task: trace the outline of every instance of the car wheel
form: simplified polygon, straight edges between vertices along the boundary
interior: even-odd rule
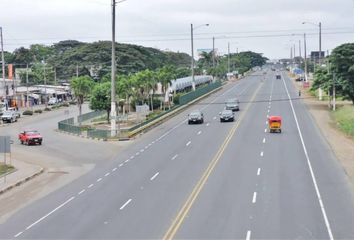
[[[192,122],[188,121],[188,125],[192,124],[190,123]]]
[[[22,146],[24,142],[21,140],[21,142],[20,140],[21,144]]]

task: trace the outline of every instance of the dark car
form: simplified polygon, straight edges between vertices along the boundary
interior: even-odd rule
[[[195,111],[194,111],[189,114],[188,115],[188,124],[198,123],[202,124],[204,121],[204,116],[202,112],[198,110],[197,110]]]
[[[281,79],[281,75],[277,74],[276,77],[276,79]]]
[[[223,110],[224,111],[220,112],[219,116],[220,114],[220,122],[230,121],[234,121],[234,118],[235,120],[234,114],[232,110],[225,110],[227,109]]]
[[[225,103],[225,108],[226,110],[239,111],[239,100],[235,98],[231,99],[228,99]]]

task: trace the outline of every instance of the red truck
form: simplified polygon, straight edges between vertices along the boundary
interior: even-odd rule
[[[21,143],[21,144],[25,144],[29,145],[34,144],[34,145],[38,144],[41,145],[43,139],[41,135],[38,131],[34,130],[29,130],[31,131],[24,131],[19,134],[19,136],[18,136]]]

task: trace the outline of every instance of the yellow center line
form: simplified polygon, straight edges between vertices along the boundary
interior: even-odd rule
[[[163,237],[164,240],[168,240],[173,239],[175,235],[180,227],[196,199],[203,188],[207,180],[218,162],[222,156],[225,150],[232,138],[249,108],[250,105],[254,100],[256,96],[262,85],[260,84],[254,93],[250,101],[247,105],[244,111],[240,115],[239,119],[233,127],[220,147],[218,151],[211,161],[201,177],[193,189],[193,190],[186,201],[183,206],[180,210],[169,228]]]

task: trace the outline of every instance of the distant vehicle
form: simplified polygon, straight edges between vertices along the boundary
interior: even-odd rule
[[[281,75],[277,74],[276,77],[276,79],[281,79]]]
[[[20,133],[18,137],[21,143],[21,144],[25,144],[29,145],[34,144],[34,145],[38,144],[41,145],[43,139],[41,135],[38,131],[34,130],[29,130],[31,131],[24,131]]]
[[[239,100],[235,98],[231,98],[233,99],[228,99],[225,103],[225,108],[226,110],[239,111]]]
[[[223,111],[219,113],[220,117],[220,122],[231,121],[233,122],[234,120],[234,112],[231,110],[225,110],[227,109],[223,110]]]
[[[16,108],[12,107],[8,108],[8,111],[10,111],[14,113],[16,117],[16,118],[20,118],[21,114],[20,113]]]
[[[202,124],[204,121],[204,116],[202,112],[198,110],[191,112],[188,116],[188,124],[198,123]]]
[[[297,78],[296,76],[295,81],[304,81],[305,80],[304,77],[300,76],[298,77]]]
[[[5,111],[1,117],[2,121],[5,122],[12,123],[18,120],[17,119],[15,112],[11,111]]]
[[[54,105],[58,103],[58,99],[56,98],[50,98],[48,102],[48,105]]]
[[[281,116],[269,116],[268,121],[269,131],[270,133],[277,132],[281,133],[282,130],[281,129],[282,120]]]

